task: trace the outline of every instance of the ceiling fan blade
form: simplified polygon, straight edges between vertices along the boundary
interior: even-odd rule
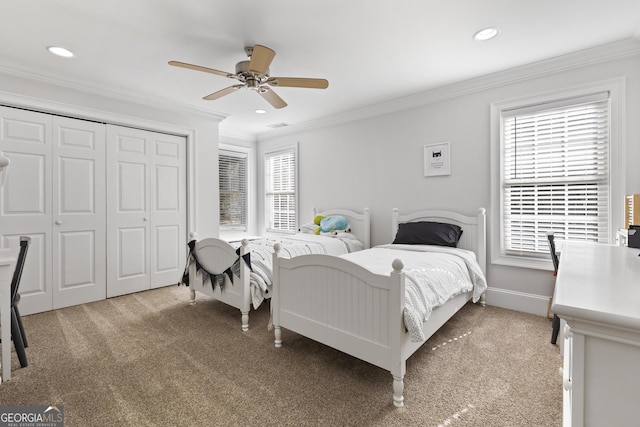
[[[205,72],[214,74],[219,75],[225,77],[233,77],[234,74],[226,72],[205,67],[191,64],[178,61],[169,61],[168,64],[174,66]]]
[[[249,67],[249,72],[253,72],[261,74],[266,74],[273,59],[276,53],[271,49],[267,47],[260,45],[255,45],[252,52]]]
[[[286,107],[287,103],[281,98],[271,89],[263,86],[258,92],[261,96],[271,104],[274,108],[278,109]]]
[[[213,93],[202,98],[205,100],[214,100],[218,99],[235,91],[244,87],[244,85],[235,85],[223,89]]]
[[[280,77],[270,77],[267,81],[268,84],[275,87],[294,87],[307,88],[326,89],[330,83],[326,79],[306,78]]]

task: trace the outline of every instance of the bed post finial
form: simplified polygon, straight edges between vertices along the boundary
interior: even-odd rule
[[[392,266],[394,270],[394,272],[401,272],[404,267],[404,266],[403,262],[399,259],[395,259],[392,263]]]
[[[281,245],[280,243],[276,243],[274,246],[274,251],[279,254],[281,250]]]
[[[249,244],[249,240],[245,238],[244,237],[241,241],[242,246],[246,248]]]
[[[189,233],[190,240],[197,240],[197,233],[192,231],[192,232]]]

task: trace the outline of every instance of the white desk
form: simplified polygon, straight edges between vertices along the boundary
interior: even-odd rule
[[[2,375],[0,382],[9,380],[11,377],[11,326],[10,317],[11,307],[10,303],[11,283],[14,267],[15,258],[12,256],[12,252],[8,249],[0,249],[0,325],[2,330],[1,337],[2,342],[1,347],[2,355],[1,359]]]
[[[566,242],[563,247],[553,301],[552,310],[567,322],[564,332],[563,426],[637,425],[638,419],[637,410],[640,393],[640,264],[639,249],[584,243]]]

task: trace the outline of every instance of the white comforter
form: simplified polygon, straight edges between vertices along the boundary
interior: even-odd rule
[[[272,281],[274,244],[280,243],[282,247],[281,256],[287,258],[305,254],[326,254],[338,256],[363,249],[363,243],[352,238],[336,236],[326,236],[304,233],[300,233],[281,238],[267,237],[249,241],[249,250],[251,254],[251,264],[253,270],[250,275],[250,283],[253,308],[258,308],[265,298],[270,298]],[[241,243],[232,243],[237,247]]]
[[[357,263],[376,274],[388,275],[392,269],[391,264],[394,259],[402,260],[406,277],[405,286],[405,298],[404,321],[412,341],[417,342],[425,340],[422,327],[434,308],[443,304],[456,295],[473,290],[473,301],[476,303],[487,287],[486,280],[473,252],[462,249],[438,246],[416,245],[383,245],[367,250],[343,255],[343,257]]]

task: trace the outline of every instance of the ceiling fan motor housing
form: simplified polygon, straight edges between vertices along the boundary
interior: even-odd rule
[[[265,74],[262,74],[254,72],[249,72],[249,68],[250,62],[249,60],[245,60],[237,63],[235,69],[236,75],[243,81],[247,81],[252,78],[258,81],[260,84],[266,82],[269,76],[269,69],[266,70]]]

